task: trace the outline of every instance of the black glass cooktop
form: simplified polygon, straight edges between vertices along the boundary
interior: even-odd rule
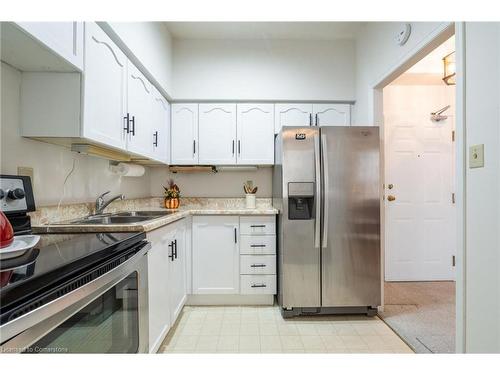
[[[82,270],[114,257],[141,242],[146,238],[145,233],[131,232],[127,233],[97,233],[75,234],[42,234],[40,241],[35,247],[20,257],[0,261],[0,310],[2,314],[7,307],[18,300],[27,298],[50,285],[54,285],[75,274]]]

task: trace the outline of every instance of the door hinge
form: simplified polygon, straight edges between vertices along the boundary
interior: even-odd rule
[[[455,267],[456,265],[456,258],[454,254],[452,257],[452,266]]]
[[[455,140],[455,130],[453,130],[451,135],[452,139],[452,142],[456,141]]]
[[[451,194],[452,204],[455,204],[456,200],[455,197],[455,193],[453,193]]]

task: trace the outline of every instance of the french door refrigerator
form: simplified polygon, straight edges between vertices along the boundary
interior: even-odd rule
[[[372,316],[381,302],[380,209],[380,168],[379,133],[377,127],[284,127],[276,137],[275,164],[273,178],[273,206],[279,210],[278,221],[278,266],[279,270],[278,299],[283,316],[329,313],[365,313]]]

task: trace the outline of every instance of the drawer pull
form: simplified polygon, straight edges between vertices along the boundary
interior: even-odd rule
[[[260,225],[250,225],[251,228],[263,228],[267,226],[262,224]]]
[[[251,287],[254,288],[264,288],[268,285],[261,283],[263,284],[252,284]]]
[[[266,267],[266,264],[253,264],[249,267],[256,268],[261,268]]]
[[[253,245],[249,245],[253,248],[263,248],[267,246],[264,244],[251,244]]]

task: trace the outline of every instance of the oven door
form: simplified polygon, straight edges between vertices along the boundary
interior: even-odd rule
[[[10,322],[2,327],[2,333],[8,333],[8,330],[20,329],[24,324],[30,326],[0,346],[0,352],[45,353],[148,353],[148,310],[147,253],[151,244],[147,244],[144,248],[128,260],[97,279],[66,295]]]

